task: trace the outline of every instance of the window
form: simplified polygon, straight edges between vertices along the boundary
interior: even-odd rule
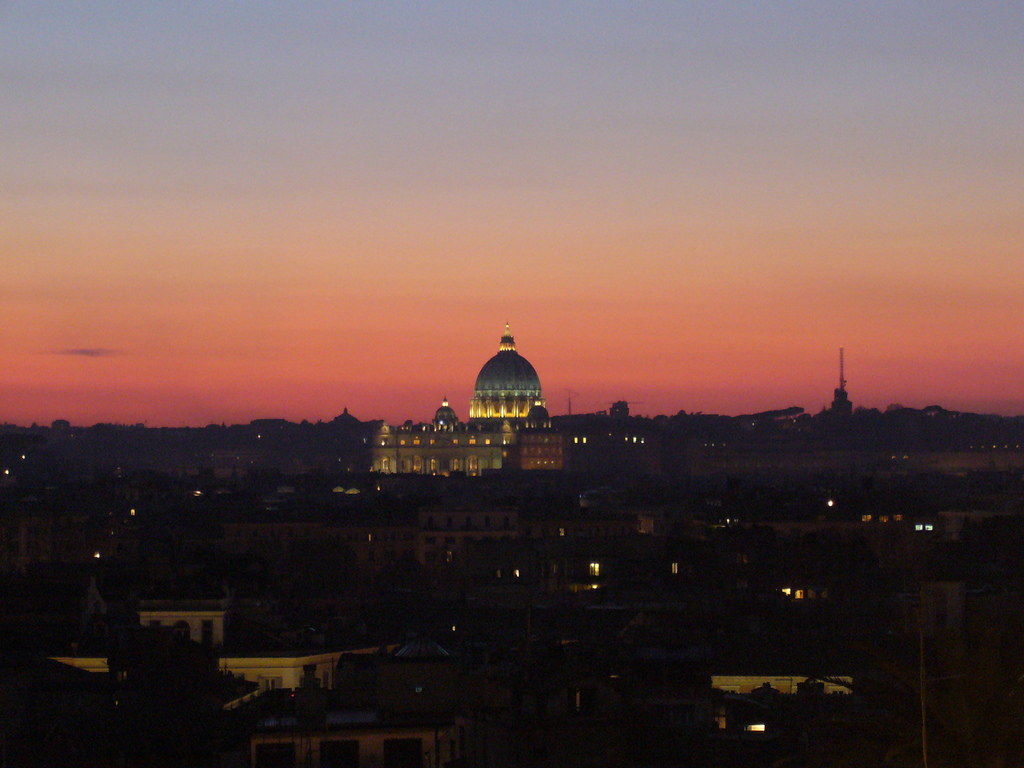
[[[678,566],[679,566],[678,562],[672,562],[671,565],[671,572],[674,576],[678,574]]]
[[[332,739],[320,741],[320,762],[321,768],[359,768],[359,740],[338,740]]]
[[[600,564],[597,562],[591,562],[589,566],[589,572],[590,576],[595,577],[600,577]]]
[[[383,768],[420,768],[424,764],[422,739],[414,738],[386,738],[383,744]]]
[[[277,743],[264,743],[256,745],[255,754],[255,768],[281,768],[285,766],[291,767],[295,765],[296,756],[295,751],[295,744],[283,742]]]
[[[201,625],[201,643],[208,647],[213,645],[213,621],[209,619],[203,619]]]

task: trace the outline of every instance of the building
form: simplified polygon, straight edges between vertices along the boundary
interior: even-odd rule
[[[430,424],[414,424],[410,422],[395,428],[384,422],[375,434],[371,451],[372,470],[376,472],[433,475],[449,475],[456,472],[476,477],[486,471],[501,469],[511,446],[515,443],[516,433],[507,421],[496,425],[467,424],[460,421],[445,398]]]
[[[473,398],[470,405],[470,422],[491,422],[505,420],[524,423],[534,406],[545,407],[539,378],[532,364],[517,352],[514,338],[507,323],[505,332],[500,341],[498,353],[488,360],[481,369],[476,380]]]
[[[516,352],[515,342],[507,324],[498,352],[483,365],[477,377],[468,422],[462,422],[445,397],[430,424],[381,425],[375,433],[371,450],[371,471],[387,474],[393,473],[435,475],[463,474],[473,476],[504,468],[543,469],[562,469],[562,442],[560,436],[552,430],[538,376],[532,364]],[[528,455],[525,461],[520,460],[519,443],[521,436],[529,433]]]

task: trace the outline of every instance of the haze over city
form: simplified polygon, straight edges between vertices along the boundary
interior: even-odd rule
[[[0,423],[115,422],[178,426],[264,418],[330,420],[346,407],[361,419],[427,419],[445,396],[464,419],[479,366],[495,352],[506,321],[540,377],[550,412],[588,411],[629,399],[634,414],[746,413],[797,405],[815,413],[831,400],[842,345],[853,404],[883,408],[892,403],[1014,415],[1024,413],[1021,379],[1024,260],[1024,20],[1016,3],[451,3],[437,7],[408,3],[94,3],[0,2],[0,167],[5,182],[0,189]]]

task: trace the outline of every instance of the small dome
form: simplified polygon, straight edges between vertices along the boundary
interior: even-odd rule
[[[550,427],[550,417],[546,408],[542,405],[538,404],[534,404],[530,409],[527,415],[526,423],[529,428],[545,428]]]
[[[433,422],[435,427],[439,429],[451,429],[458,424],[458,418],[454,410],[450,406],[447,398],[443,398],[441,406],[437,410]]]

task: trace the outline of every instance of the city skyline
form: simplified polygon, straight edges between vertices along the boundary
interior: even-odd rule
[[[967,411],[1022,415],[1024,191],[1024,22],[1014,4],[874,3],[706,6],[694,3],[453,4],[434,10],[407,3],[224,6],[205,2],[160,5],[8,2],[0,5],[3,144],[0,423],[109,422],[178,426],[272,418],[329,420],[346,408],[360,419],[428,420],[444,396],[465,420],[475,378],[509,321],[521,353],[535,365],[550,412],[593,411],[627,399],[637,414],[747,413],[799,405],[813,414],[831,402],[842,345],[853,406],[932,405]]]

